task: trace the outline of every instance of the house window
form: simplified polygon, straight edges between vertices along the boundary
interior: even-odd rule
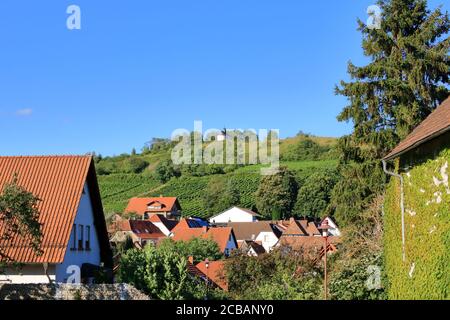
[[[225,255],[228,256],[229,256],[230,252],[229,248],[226,248],[225,251]]]
[[[86,237],[85,248],[86,250],[90,250],[91,249],[90,244],[90,236],[91,238],[90,231],[91,227],[90,226],[86,226],[85,229],[86,233]]]
[[[84,233],[84,230],[83,225],[78,225],[79,233],[78,231],[79,236],[78,241],[78,250],[83,250]]]
[[[77,227],[75,223],[73,226],[72,233],[72,237],[73,239],[72,248],[70,249],[75,250],[77,249]]]

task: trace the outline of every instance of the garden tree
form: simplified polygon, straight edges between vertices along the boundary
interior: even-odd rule
[[[359,67],[349,63],[348,70],[351,81],[347,82],[343,81],[336,88],[336,94],[348,97],[349,103],[338,116],[338,121],[353,121],[353,133],[343,137],[339,143],[342,178],[334,190],[333,205],[336,211],[336,216],[341,224],[350,223],[356,219],[359,213],[369,205],[374,197],[383,190],[385,179],[379,160],[440,104],[449,94],[448,86],[450,61],[449,57],[450,41],[447,35],[450,27],[448,14],[443,14],[440,10],[428,11],[426,0],[379,0],[378,4],[382,11],[380,28],[372,28],[358,20],[359,28],[363,36],[362,46],[365,55],[371,59],[367,65]]]
[[[3,251],[1,243],[7,242],[15,237],[19,236],[25,244],[30,245],[33,251],[38,255],[42,255],[41,246],[42,236],[41,225],[39,221],[40,213],[37,206],[40,199],[18,184],[18,176],[16,173],[11,182],[4,185],[3,191],[0,195],[0,224],[2,232],[0,235],[0,261],[4,263],[13,263],[12,259]]]
[[[179,171],[175,168],[171,160],[165,160],[160,162],[157,166],[155,170],[155,176],[159,181],[163,183],[167,183],[172,177],[177,177],[180,175]]]
[[[308,177],[299,190],[294,211],[297,216],[301,216],[314,217],[318,218],[323,216],[329,204],[333,188],[338,180],[338,176],[336,170],[326,170],[322,172],[317,172]]]
[[[226,180],[218,178],[212,178],[209,182],[205,192],[203,195],[203,200],[204,206],[208,213],[209,214],[214,214],[222,212],[231,207],[240,204],[240,195],[239,191],[235,185],[233,184],[231,180],[226,181]]]
[[[260,184],[255,196],[256,204],[258,211],[267,218],[279,219],[282,218],[289,218],[290,216],[296,200],[298,189],[298,185],[296,180],[294,174],[285,167],[281,167],[277,174],[264,176],[261,180]]]
[[[162,250],[174,251],[184,257],[193,257],[195,263],[198,263],[207,259],[211,261],[215,261],[219,260],[223,258],[223,254],[222,254],[218,245],[214,240],[210,239],[194,238],[189,241],[178,241],[176,242],[169,238],[163,240],[159,243],[158,248]]]
[[[281,248],[274,251],[268,254],[256,257],[250,257],[241,252],[235,252],[231,258],[226,261],[225,268],[225,272],[228,283],[231,296],[236,299],[251,300],[310,300],[320,298],[322,285],[321,277],[315,273],[319,271],[314,261],[310,259],[310,256],[302,253],[294,254]]]
[[[149,164],[148,162],[141,158],[136,157],[132,157],[124,161],[124,167],[123,171],[127,173],[141,173]]]
[[[142,250],[135,249],[129,250],[122,256],[118,275],[121,282],[128,283],[143,291],[155,299],[168,300],[204,299],[206,294],[208,294],[208,299],[213,299],[224,298],[224,294],[212,288],[206,291],[206,284],[203,280],[195,278],[188,274],[187,265],[187,258],[178,253],[172,246],[158,246],[157,248],[152,245],[148,245]]]
[[[136,156],[137,153],[135,148],[133,148],[131,152],[131,156]]]

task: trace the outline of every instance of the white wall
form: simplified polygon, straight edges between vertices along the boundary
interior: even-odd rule
[[[166,236],[167,236],[167,237],[171,235],[171,231],[161,222],[153,222],[154,225],[159,228],[162,233]]]
[[[16,269],[8,268],[4,270],[4,274],[0,274],[0,283],[25,284],[33,284],[48,283],[50,282],[49,278],[54,282],[56,278],[55,273],[55,265],[48,265],[47,276],[44,270],[43,264],[35,264],[33,265],[26,265],[21,269]]]
[[[90,263],[95,265],[99,265],[101,261],[100,254],[100,248],[98,238],[94,224],[94,220],[92,204],[90,199],[88,186],[85,184],[85,192],[82,196],[75,220],[77,227],[77,238],[78,236],[78,225],[90,226],[91,230],[90,245],[91,251],[77,251],[71,250],[73,243],[73,231],[72,229],[68,247],[65,254],[63,264],[49,265],[47,273],[52,281],[61,282],[65,282],[69,275],[66,274],[67,267],[74,265],[81,267],[84,263]],[[6,269],[4,273],[0,275],[0,282],[15,283],[49,283],[49,278],[44,271],[43,264],[27,264],[21,270],[10,269]],[[86,232],[84,228],[84,241],[87,239]]]
[[[331,218],[327,217],[323,220],[325,221],[326,220],[329,226],[333,228],[331,229],[329,229],[328,234],[331,236],[341,236],[341,233],[335,222],[331,219]]]
[[[279,239],[276,236],[273,232],[260,232],[260,233],[255,240],[256,241],[260,241],[266,252],[270,252],[272,249],[277,243]]]
[[[251,214],[239,208],[235,207],[232,208],[214,217],[210,218],[209,222],[212,223],[219,223],[240,222],[252,222],[257,221],[255,217]]]
[[[84,251],[72,250],[73,244],[73,230],[72,230],[68,246],[63,263],[56,266],[56,282],[65,282],[70,275],[71,274],[66,274],[67,267],[71,265],[76,265],[80,267],[85,263],[89,263],[95,265],[100,265],[101,259],[99,242],[96,230],[94,224],[94,217],[91,199],[90,198],[88,186],[85,184],[85,192],[82,196],[74,223],[77,225],[77,240],[79,235],[78,225],[90,226],[91,232],[90,245],[91,251],[82,250]],[[84,240],[85,242],[87,238],[85,230]]]

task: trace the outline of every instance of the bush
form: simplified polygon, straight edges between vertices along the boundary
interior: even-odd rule
[[[322,277],[317,271],[313,260],[309,260],[308,255],[302,253],[296,254],[286,251],[281,248],[271,253],[256,257],[250,257],[245,254],[237,252],[226,262],[226,274],[229,285],[230,293],[233,298],[248,300],[302,300],[317,299],[321,296],[322,281]]]

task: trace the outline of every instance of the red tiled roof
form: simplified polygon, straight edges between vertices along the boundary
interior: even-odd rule
[[[288,235],[303,236],[307,236],[308,234],[304,227],[306,227],[305,225],[301,225],[303,224],[299,221],[295,220],[292,218],[289,223],[289,226],[283,231],[283,235]]]
[[[125,211],[125,212],[130,213],[136,213],[140,215],[144,215],[146,213],[153,213],[170,212],[176,204],[180,208],[178,201],[176,197],[154,197],[152,198],[131,198]],[[159,209],[151,209],[147,208],[152,204],[158,204],[162,207]]]
[[[228,291],[228,284],[226,280],[225,273],[224,262],[222,261],[210,261],[209,263],[209,267],[207,270],[205,262],[201,262],[195,266],[204,274],[207,275],[208,278],[215,284],[221,288],[226,291]]]
[[[306,250],[315,249],[322,250],[324,246],[324,240],[322,237],[306,236],[282,236],[280,239],[280,245],[290,247],[294,250],[298,250],[302,249]],[[328,237],[328,251],[332,252],[336,251],[336,246],[341,240],[337,237]]]
[[[206,275],[197,268],[192,262],[188,261],[187,262],[187,267],[188,273],[192,275],[193,276],[206,279]]]
[[[28,157],[0,157],[0,192],[6,183],[11,182],[14,174],[18,174],[18,184],[42,200],[38,204],[43,237],[41,244],[42,255],[38,256],[24,238],[18,235],[9,240],[0,241],[1,252],[16,262],[27,263],[62,263],[65,255],[73,225],[85,183],[88,183],[90,195],[94,209],[94,220],[102,250],[102,258],[105,263],[111,264],[108,239],[93,161],[91,156],[32,156]],[[0,223],[0,235],[4,230]]]
[[[158,227],[153,224],[152,222],[143,220],[123,220],[117,222],[117,231],[133,232],[136,236],[142,239],[153,239],[164,238],[165,236]]]
[[[432,113],[418,126],[395,148],[383,159],[386,160],[390,160],[414,148],[431,139],[440,135],[445,132],[450,130],[450,96]]]
[[[229,227],[217,228],[210,228],[206,227],[198,228],[192,228],[182,227],[183,219],[172,232],[174,233],[173,240],[176,241],[189,241],[195,238],[199,237],[203,239],[210,239],[215,241],[218,245],[221,252],[224,252],[227,246],[229,238],[233,233],[233,229]]]

